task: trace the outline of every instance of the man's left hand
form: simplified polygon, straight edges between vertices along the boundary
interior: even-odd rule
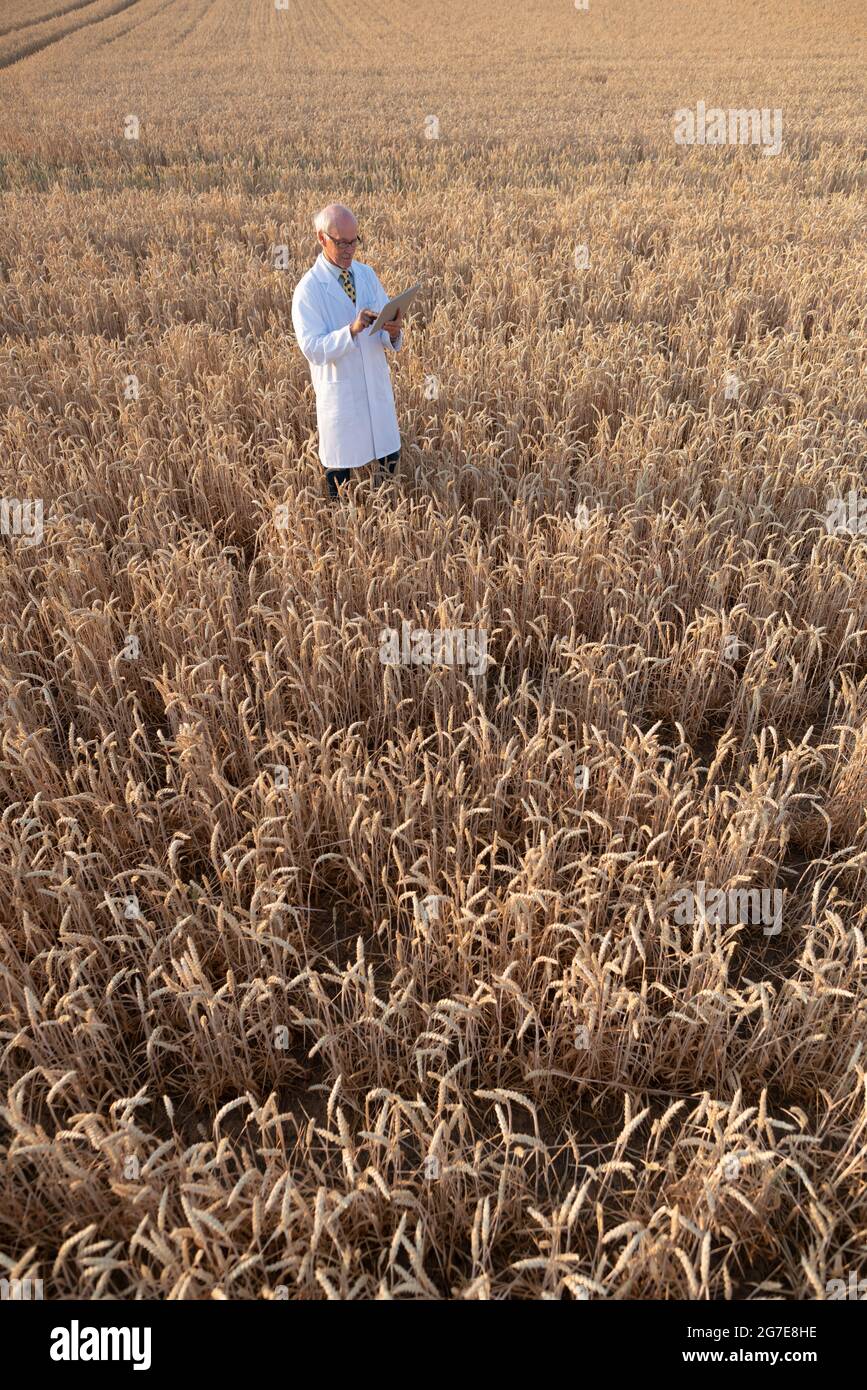
[[[392,342],[394,342],[401,332],[403,324],[403,315],[402,310],[399,310],[394,320],[383,325],[384,332],[387,332]]]

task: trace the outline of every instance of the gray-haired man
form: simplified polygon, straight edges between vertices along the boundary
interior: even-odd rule
[[[320,457],[332,498],[356,468],[377,460],[393,474],[400,449],[400,439],[386,350],[399,350],[403,340],[402,315],[373,335],[368,329],[389,299],[372,268],[353,259],[360,240],[355,215],[342,204],[330,204],[317,213],[314,222],[321,251],[314,265],[300,280],[293,295],[292,321],[302,351],[309,362],[316,399]]]

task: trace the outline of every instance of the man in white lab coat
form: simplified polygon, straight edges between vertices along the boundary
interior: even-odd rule
[[[353,259],[359,239],[356,218],[347,207],[332,203],[317,213],[314,222],[321,252],[311,269],[302,277],[293,294],[292,321],[299,344],[309,363],[316,399],[320,460],[324,466],[330,497],[337,498],[339,487],[351,477],[354,469],[376,460],[393,474],[400,451],[400,438],[386,349],[398,350],[402,345],[402,315],[373,335],[368,328],[389,298],[372,268]]]

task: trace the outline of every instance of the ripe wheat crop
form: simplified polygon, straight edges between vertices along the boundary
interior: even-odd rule
[[[0,1273],[44,1279],[48,1298],[824,1299],[831,1280],[867,1270],[867,990],[867,518],[864,399],[863,16],[857,3],[677,3],[461,0],[287,0],[12,0],[0,19],[0,623]],[[368,260],[391,292],[424,281],[393,376],[403,447],[399,476],[375,489],[367,471],[330,507],[318,462],[310,375],[290,329],[291,290],[314,256],[311,216],[334,198],[358,213]],[[676,141],[676,111],[781,111],[782,143]],[[485,633],[485,662],[382,660],[382,634]]]

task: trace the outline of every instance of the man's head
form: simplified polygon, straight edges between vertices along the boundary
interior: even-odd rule
[[[356,249],[358,232],[356,219],[351,210],[343,205],[335,203],[326,206],[315,215],[314,222],[318,240],[327,259],[342,269],[349,269]]]

